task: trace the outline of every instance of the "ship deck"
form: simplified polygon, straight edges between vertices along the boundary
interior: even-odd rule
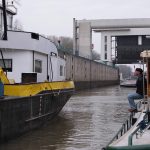
[[[143,112],[139,112],[135,114],[135,116],[137,119],[137,120],[133,126],[122,136],[111,144],[109,146],[117,147],[120,146],[128,146],[129,144],[129,136],[138,128],[138,124],[142,121],[144,116],[145,116],[145,110],[141,111]],[[140,132],[141,131],[136,132],[138,133],[134,135],[132,139],[132,145],[138,145],[149,144],[149,140],[150,130],[148,129],[147,128],[146,133],[144,130]]]

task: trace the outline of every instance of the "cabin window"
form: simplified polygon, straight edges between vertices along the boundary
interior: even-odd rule
[[[64,67],[64,76],[66,76],[66,67]]]
[[[60,65],[60,76],[63,76],[63,67],[64,66]]]
[[[1,66],[4,71],[12,72],[12,59],[4,59],[4,61],[3,63],[3,60],[1,58],[0,61],[0,68]],[[4,67],[4,63],[5,62],[5,65]]]
[[[40,60],[35,60],[35,72],[40,73],[42,73],[42,61]]]
[[[39,34],[35,33],[31,33],[31,38],[34,39],[39,40]]]

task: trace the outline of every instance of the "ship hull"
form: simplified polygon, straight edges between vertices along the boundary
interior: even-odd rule
[[[127,146],[113,147],[109,147],[104,150],[150,150],[150,145],[136,145],[134,146]]]
[[[34,96],[20,97],[7,97],[3,99],[0,100],[0,141],[3,142],[8,141],[8,140],[21,135],[26,132],[30,131],[30,130],[38,128],[49,120],[50,120],[58,114],[74,92],[74,89],[63,89],[65,90],[45,91],[42,93]]]

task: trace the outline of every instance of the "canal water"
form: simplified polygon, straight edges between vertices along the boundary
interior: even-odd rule
[[[128,118],[129,114],[128,110],[127,94],[136,90],[133,88],[126,88],[118,86],[110,86],[107,87],[89,90],[77,92],[71,98],[57,117],[53,120],[44,126],[39,129],[30,132],[16,139],[12,140],[7,143],[0,145],[0,150],[99,150],[107,144],[113,137],[121,126],[124,121]]]

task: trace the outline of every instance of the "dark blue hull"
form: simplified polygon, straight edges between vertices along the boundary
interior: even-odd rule
[[[74,92],[74,89],[66,89],[68,90],[54,91],[47,93],[43,93],[35,96],[10,98],[10,97],[5,98],[0,100],[0,142],[4,142],[15,137],[19,136],[24,133],[28,131],[39,127],[45,123],[49,120],[50,120],[58,114]]]

